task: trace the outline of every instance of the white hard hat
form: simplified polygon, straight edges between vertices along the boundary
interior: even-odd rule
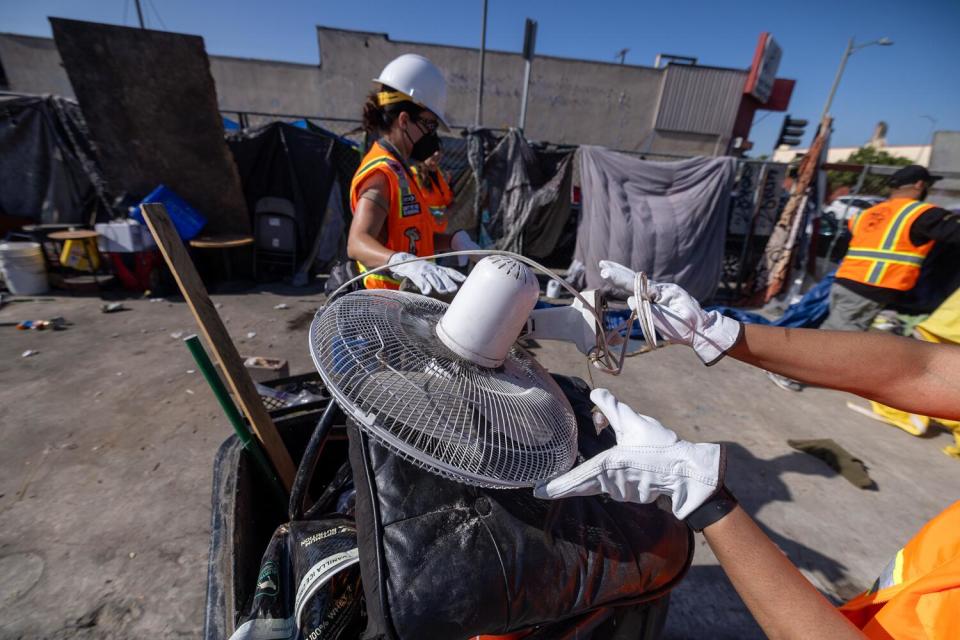
[[[444,127],[448,126],[445,117],[446,95],[446,82],[440,69],[425,57],[415,54],[404,54],[389,62],[380,74],[374,81],[388,86],[410,97],[413,102],[431,111],[440,121]]]

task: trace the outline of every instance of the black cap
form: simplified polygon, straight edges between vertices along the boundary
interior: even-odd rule
[[[931,175],[925,167],[918,165],[908,165],[896,171],[888,180],[889,185],[893,187],[899,187],[921,181],[931,184],[942,178],[942,176]]]

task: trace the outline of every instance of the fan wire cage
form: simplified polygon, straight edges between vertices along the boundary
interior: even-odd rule
[[[392,291],[362,291],[344,295],[317,312],[310,329],[310,349],[315,365],[332,395],[358,426],[403,458],[445,477],[465,483],[492,488],[528,487],[570,469],[576,457],[576,422],[571,406],[554,380],[531,355],[514,345],[502,366],[495,369],[482,367],[453,353],[439,339],[435,330],[448,305],[417,294]]]

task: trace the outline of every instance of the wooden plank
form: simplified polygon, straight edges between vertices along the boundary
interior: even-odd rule
[[[144,218],[160,250],[215,357],[219,361],[225,377],[243,412],[246,416],[285,488],[290,491],[295,473],[293,462],[260,398],[239,354],[213,304],[185,247],[162,204],[145,204],[140,206]]]

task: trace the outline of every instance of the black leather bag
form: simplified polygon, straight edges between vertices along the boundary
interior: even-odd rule
[[[676,585],[688,568],[693,552],[693,534],[668,511],[655,505],[620,504],[598,496],[551,501],[537,500],[530,490],[487,490],[447,480],[400,458],[351,425],[349,456],[357,489],[356,512],[361,572],[369,620],[364,639],[464,640],[476,634],[498,634],[540,626],[537,637],[545,637],[542,627],[565,621],[568,628],[579,617],[609,617],[614,608],[660,599]],[[610,428],[597,435],[591,420],[589,390],[583,381],[555,376],[577,412],[581,456],[589,457],[615,444]]]

